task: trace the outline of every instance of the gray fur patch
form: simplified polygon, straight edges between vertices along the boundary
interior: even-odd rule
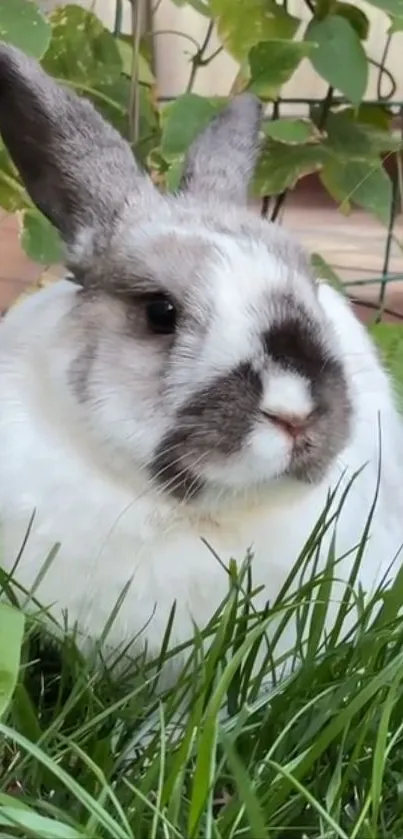
[[[177,427],[165,437],[155,455],[151,468],[152,476],[168,491],[179,497],[193,497],[203,490],[203,480],[198,476],[197,467],[214,461],[216,457],[229,457],[240,452],[258,417],[262,393],[261,376],[248,364],[241,364],[236,370],[222,377],[187,403],[177,414]],[[261,338],[268,357],[268,369],[273,364],[278,368],[293,371],[309,380],[314,407],[311,424],[304,437],[295,441],[288,474],[299,480],[309,483],[320,481],[348,438],[351,420],[351,404],[342,365],[331,356],[318,335],[318,326],[310,322],[309,315],[296,307],[294,314],[272,326]],[[165,483],[168,474],[172,484]]]
[[[203,481],[197,477],[197,467],[208,459],[218,455],[222,457],[237,453],[242,446],[256,419],[262,394],[262,384],[260,376],[246,363],[240,365],[230,373],[217,379],[211,386],[202,390],[178,412],[176,426],[162,441],[154,457],[150,470],[153,477],[162,486],[177,497],[195,497],[203,488]],[[173,480],[169,486],[166,481],[167,474]],[[191,487],[189,476],[193,476]]]
[[[0,44],[0,129],[3,139],[33,201],[59,230],[68,245],[75,246],[77,238],[82,230],[106,231],[108,236],[121,209],[129,190],[147,189],[147,178],[138,168],[129,146],[112,126],[107,124],[89,101],[76,95],[55,82],[36,61],[10,45]]]

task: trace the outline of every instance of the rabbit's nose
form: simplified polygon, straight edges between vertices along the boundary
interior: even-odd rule
[[[264,411],[263,413],[266,419],[273,425],[281,429],[294,439],[298,438],[308,430],[312,422],[313,416],[313,412],[307,415],[303,416],[295,414],[281,413],[273,413]]]

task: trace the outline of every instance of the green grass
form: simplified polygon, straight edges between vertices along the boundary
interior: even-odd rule
[[[1,716],[0,837],[147,839],[306,839],[400,839],[403,835],[403,619],[398,614],[403,598],[403,578],[400,573],[388,594],[381,588],[367,599],[355,583],[362,551],[351,562],[350,584],[331,632],[323,634],[333,578],[338,575],[332,549],[326,569],[319,573],[315,560],[325,530],[335,524],[327,510],[315,529],[277,601],[259,613],[254,606],[253,562],[230,568],[228,596],[207,627],[194,629],[177,683],[162,694],[157,691],[155,667],[168,659],[169,630],[158,662],[135,661],[116,674],[111,664],[100,666],[95,656],[84,660],[71,636],[50,642],[41,611],[23,621],[20,611],[5,605],[0,610],[0,709]],[[289,620],[297,626],[296,646],[286,655],[276,652]],[[9,599],[24,599],[18,586],[3,575],[3,588]],[[279,681],[276,676],[283,665],[294,663],[294,672]],[[352,625],[346,638],[341,631],[347,615]]]

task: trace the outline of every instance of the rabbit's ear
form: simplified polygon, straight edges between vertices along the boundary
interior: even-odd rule
[[[137,166],[129,146],[112,126],[108,125],[90,103],[60,85],[47,75],[36,61],[13,47],[0,42],[0,131],[4,142],[34,203],[59,230],[66,243],[73,250],[84,246],[87,231],[97,232],[109,228],[129,193],[155,190],[151,183]]]
[[[212,121],[193,143],[189,150],[181,182],[180,189],[206,198],[210,196],[239,204],[246,203],[249,184],[255,167],[259,149],[259,135],[262,111],[260,101],[253,94],[245,93],[234,98]]]

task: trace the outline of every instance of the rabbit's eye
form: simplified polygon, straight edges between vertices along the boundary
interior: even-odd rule
[[[166,296],[162,294],[154,296],[147,301],[146,308],[146,315],[149,328],[154,334],[170,334],[175,332],[177,315],[175,307],[171,300]]]

